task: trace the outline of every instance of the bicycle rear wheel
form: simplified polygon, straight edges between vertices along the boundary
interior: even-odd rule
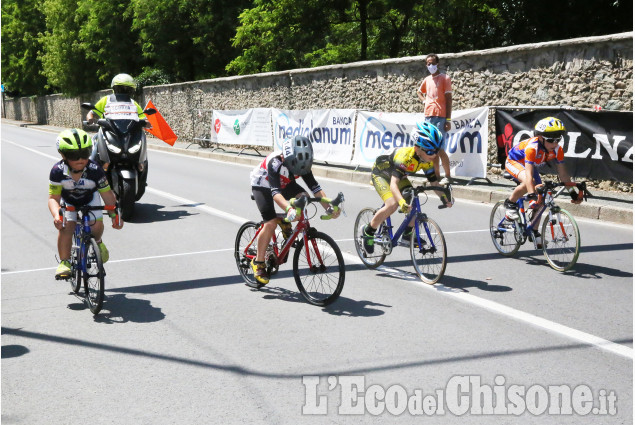
[[[560,208],[560,213],[552,215],[553,219],[551,222],[547,216],[542,225],[543,252],[550,266],[554,269],[562,272],[571,269],[576,263],[579,255],[580,245],[580,233],[576,222],[569,212]]]
[[[313,305],[325,306],[335,301],[342,291],[345,279],[345,267],[342,254],[338,246],[332,238],[323,233],[310,230],[307,239],[308,253],[303,239],[295,250],[293,260],[293,273],[297,287],[306,300]]]
[[[86,271],[84,274],[85,295],[90,309],[93,314],[98,314],[102,307],[104,298],[105,274],[98,244],[92,236],[87,242],[86,251]]]
[[[493,208],[490,217],[490,234],[494,245],[498,252],[506,256],[511,256],[516,254],[521,246],[522,240],[515,222],[508,220],[505,216],[505,212],[504,201],[498,201]]]
[[[251,265],[251,261],[256,257],[257,251],[257,240],[255,237],[259,224],[250,221],[243,224],[238,231],[235,242],[235,250],[234,254],[239,273],[242,277],[247,285],[254,288],[261,288],[263,285],[256,281]],[[247,246],[251,243],[251,244],[247,250]]]
[[[417,274],[422,281],[428,284],[433,284],[438,282],[444,274],[447,262],[447,251],[444,236],[438,224],[430,218],[423,220],[417,219],[417,225],[420,239],[418,241],[416,231],[412,232],[410,244],[410,252],[413,265]],[[418,246],[420,240],[422,246]]]
[[[380,266],[384,261],[386,257],[383,250],[379,247],[375,245],[375,251],[381,250],[382,254],[371,254],[367,253],[364,247],[363,236],[364,228],[369,224],[375,213],[375,210],[371,208],[366,208],[361,210],[356,219],[354,230],[354,235],[355,247],[358,255],[362,262],[369,268],[374,269]]]

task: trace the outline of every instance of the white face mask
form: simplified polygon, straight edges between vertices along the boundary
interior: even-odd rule
[[[436,73],[438,68],[437,69],[437,65],[431,64],[432,65],[427,65],[427,67],[428,71],[432,74]]]

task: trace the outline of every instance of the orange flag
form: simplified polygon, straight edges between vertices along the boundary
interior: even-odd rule
[[[155,114],[150,115],[146,115],[146,120],[153,126],[150,128],[145,128],[146,131],[170,145],[173,146],[177,138],[177,137],[158,110]],[[157,109],[153,104],[150,99],[144,109],[151,108]]]

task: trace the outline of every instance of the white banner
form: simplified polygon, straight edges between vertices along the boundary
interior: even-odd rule
[[[453,111],[452,116],[451,128],[447,135],[446,146],[446,151],[449,155],[452,175],[457,176],[486,178],[487,168],[488,140],[488,107],[484,107],[465,110]]]
[[[271,118],[271,108],[255,108],[247,110],[214,110],[212,116],[212,141],[215,142],[225,144],[248,145],[270,147],[273,145],[272,137]]]
[[[285,138],[299,134],[308,137],[312,143],[316,160],[332,163],[350,164],[352,152],[355,109],[301,110],[283,110],[273,109],[273,127],[274,149],[280,149],[282,143]]]
[[[452,118],[452,126],[446,137],[446,151],[450,159],[452,176],[482,177],[486,175],[488,132],[488,107],[465,110],[453,111]],[[395,148],[414,145],[409,136],[416,122],[424,119],[424,114],[400,113],[385,113],[358,111],[355,138],[355,150],[352,164],[370,167],[377,156],[391,152]]]

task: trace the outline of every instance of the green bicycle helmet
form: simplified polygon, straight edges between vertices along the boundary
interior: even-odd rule
[[[82,158],[87,158],[91,155],[93,145],[92,140],[86,132],[80,129],[69,129],[61,132],[56,139],[56,144],[58,152],[63,155],[66,159],[75,160]]]
[[[92,149],[92,140],[86,132],[80,129],[74,129],[63,130],[58,136],[56,142],[58,152],[62,153],[85,149]]]

